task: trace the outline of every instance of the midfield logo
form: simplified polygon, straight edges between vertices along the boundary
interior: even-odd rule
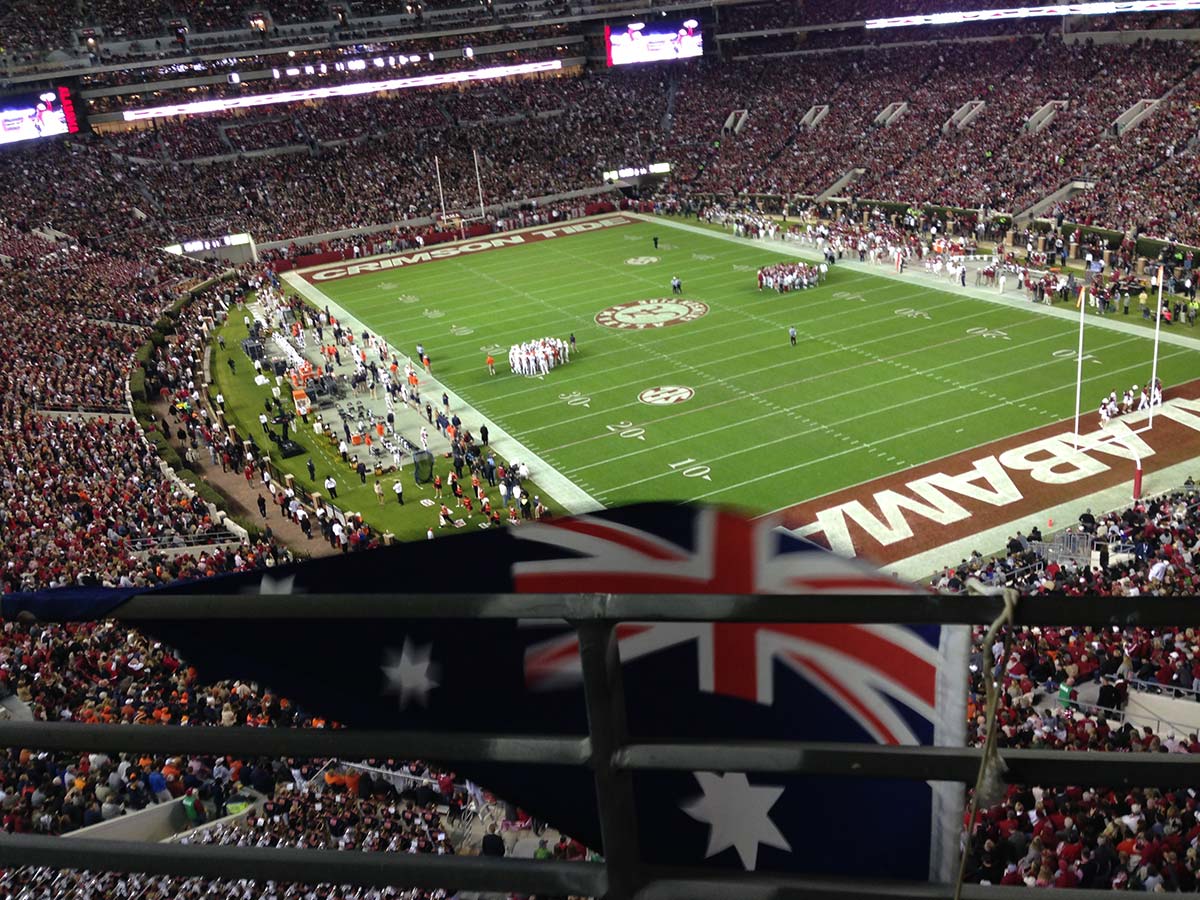
[[[703,302],[673,298],[659,298],[629,302],[609,307],[599,312],[595,317],[596,323],[609,328],[631,330],[639,330],[681,324],[699,319],[709,312],[709,306]]]

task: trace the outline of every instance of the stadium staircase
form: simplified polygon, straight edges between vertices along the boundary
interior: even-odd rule
[[[1014,223],[1030,220],[1038,217],[1058,203],[1069,199],[1084,191],[1093,189],[1096,185],[1096,181],[1081,179],[1072,179],[1056,190],[1040,199],[1030,206],[1016,214],[1013,218]]]
[[[302,121],[299,117],[293,116],[292,120],[297,131],[302,137],[311,151],[315,149],[319,142],[313,136],[311,132],[307,129]]]
[[[669,135],[672,131],[675,106],[679,85],[678,71],[671,70],[668,77],[667,86],[666,108],[661,121],[661,128],[665,135]]]
[[[864,168],[853,168],[846,172],[832,184],[815,197],[817,203],[823,202],[835,196],[845,188],[868,171]]]
[[[454,118],[445,104],[443,99],[435,93],[430,95],[433,104],[445,121],[446,125],[453,126],[455,123]]]
[[[231,125],[241,124],[235,122],[228,125],[224,124],[217,125],[217,134],[220,142],[229,152],[234,153],[239,152],[232,142],[227,133],[227,128]]]
[[[1183,734],[1200,732],[1200,704],[1197,700],[1199,695],[1189,690],[1165,688],[1153,682],[1130,679],[1125,714],[1125,720],[1139,727],[1149,726],[1157,734],[1165,736],[1172,732],[1179,736]]]
[[[139,194],[145,202],[145,205],[157,215],[161,214],[163,210],[161,205],[149,188],[141,178],[135,178],[132,182]]]

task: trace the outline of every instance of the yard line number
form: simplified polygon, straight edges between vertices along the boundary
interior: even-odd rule
[[[974,327],[966,330],[966,334],[975,335],[987,339],[999,339],[1007,341],[1011,340],[1010,336],[1004,331],[997,329],[990,329],[982,327]]]
[[[590,396],[586,396],[577,391],[572,392],[559,395],[559,399],[563,401],[570,406],[580,406],[590,408]]]
[[[1065,360],[1069,359],[1072,360],[1077,359],[1077,350],[1065,348],[1051,352],[1053,358]],[[1096,364],[1101,364],[1100,360],[1092,354],[1084,354],[1083,361],[1089,361]]]
[[[669,464],[669,468],[674,471],[678,471],[682,476],[690,478],[701,478],[707,481],[712,481],[710,476],[711,470],[709,466],[702,464],[698,464],[697,460],[692,458],[688,458],[675,463]]]
[[[621,438],[632,439],[645,440],[645,429],[643,428],[634,426],[632,422],[619,422],[614,425],[612,424],[605,426],[608,432],[616,434]]]

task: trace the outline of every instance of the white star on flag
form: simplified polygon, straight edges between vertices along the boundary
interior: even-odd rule
[[[770,817],[770,811],[784,791],[783,787],[751,785],[744,773],[729,773],[722,775],[711,772],[692,772],[703,793],[680,808],[691,817],[710,826],[709,839],[705,857],[709,858],[731,847],[735,847],[744,868],[751,871],[756,868],[759,845],[763,844],[790,852],[792,848]]]
[[[428,706],[428,696],[430,691],[440,686],[440,666],[431,661],[432,644],[419,647],[406,637],[401,653],[397,655],[394,651],[388,651],[388,664],[381,666],[387,682],[383,693],[399,695],[400,709],[405,709],[412,700],[423,706]]]

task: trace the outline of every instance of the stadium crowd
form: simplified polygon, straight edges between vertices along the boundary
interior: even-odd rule
[[[991,647],[982,645],[985,629],[974,630],[967,741],[981,744],[985,730],[983,678],[993,672],[999,679],[998,741],[1002,747],[1131,753],[1200,753],[1197,732],[1161,722],[1157,728],[1123,720],[1130,691],[1153,690],[1193,700],[1200,699],[1200,639],[1193,628],[1137,628],[1018,627],[1008,634],[1008,653],[999,639]],[[1193,792],[1080,785],[1068,788],[1009,786],[998,799],[983,805],[968,842],[967,882],[1023,886],[1190,892],[1197,889],[1200,818]],[[1101,516],[1086,510],[1071,530],[1086,533],[1098,549],[1083,551],[1081,559],[1058,559],[1037,529],[1010,538],[1005,554],[988,559],[978,553],[945,571],[930,584],[937,589],[991,592],[1009,585],[1024,594],[1047,593],[1153,596],[1194,594],[1200,574],[1200,495],[1190,483],[1179,490]]]
[[[10,259],[0,278],[0,335],[7,349],[0,376],[0,586],[5,593],[65,585],[140,586],[281,564],[291,553],[269,536],[194,554],[173,545],[221,531],[212,509],[182,489],[123,410],[133,356],[177,294],[207,271],[202,264],[167,257],[153,249],[182,235],[249,231],[262,241],[425,215],[438,209],[429,156],[438,154],[452,207],[473,204],[475,149],[488,197],[511,201],[596,184],[603,169],[671,157],[680,191],[818,193],[852,167],[868,169],[854,188],[873,198],[1015,208],[1054,188],[1068,171],[1098,175],[1099,188],[1063,204],[1063,215],[1124,230],[1200,236],[1196,158],[1193,53],[1161,46],[1035,45],[1024,38],[999,47],[984,60],[953,47],[928,56],[888,51],[819,60],[793,72],[763,61],[724,65],[529,82],[440,95],[421,93],[299,107],[285,121],[190,120],[142,133],[23,149],[0,160],[0,254]],[[435,814],[379,780],[300,790],[288,761],[50,753],[11,749],[0,755],[0,820],[5,831],[59,834],[181,796],[201,818],[218,815],[239,783],[272,797],[263,811],[204,834],[210,842],[454,853]],[[1179,890],[1197,888],[1197,803],[1186,793],[1131,789],[1014,787],[984,814],[971,837],[969,879],[994,883]],[[34,625],[0,624],[0,683],[41,720],[258,727],[325,727],[333,724],[245,681],[206,685],[171,649],[116,624]],[[1200,752],[1196,735],[1146,734],[1078,701],[1079,688],[1098,682],[1100,707],[1119,709],[1129,677],[1172,689],[1200,689],[1200,650],[1194,629],[1020,629],[1006,659],[976,642],[975,706],[983,672],[1002,667],[1001,745],[1121,752]],[[1100,543],[1095,562],[1050,559],[1039,535],[1016,535],[1000,557],[974,556],[938,575],[934,588],[1133,595],[1194,594],[1200,575],[1200,498],[1187,489],[1079,522]],[[148,392],[172,403],[162,428],[210,461],[255,478],[257,461],[240,443],[218,440],[199,396],[200,360],[212,328],[238,299],[226,288],[212,288],[182,312],[172,339],[156,345],[146,366]],[[56,874],[15,867],[0,874],[0,890],[27,897],[304,897],[302,889],[110,875]],[[791,239],[881,263],[920,250],[921,237],[876,209],[866,221],[783,226]],[[111,152],[180,160],[227,150],[214,125],[221,121],[238,149],[268,147],[306,135],[318,143],[383,133],[358,145],[214,166],[129,166]],[[197,2],[151,5],[105,0],[84,8],[138,34],[181,9],[207,28],[236,25],[242,13],[230,5]],[[1132,102],[1182,83],[1186,88],[1154,113],[1173,127],[1137,129],[1122,141],[1102,133]],[[798,21],[791,7],[763,4],[729,14],[728,28],[781,27]],[[1043,133],[1019,134],[1032,105],[1058,98],[1069,83],[1072,103]],[[897,3],[809,4],[825,20],[897,12]],[[987,97],[987,109],[972,129],[944,135],[940,124],[966,100]],[[747,235],[781,226],[709,205],[702,214],[709,221],[734,221]],[[826,101],[832,110],[817,127],[795,134],[778,124]],[[759,282],[770,288],[815,277],[814,269],[764,269]],[[67,27],[65,9],[27,26],[34,42]],[[893,100],[911,105],[891,129],[874,126],[874,117]],[[326,539],[370,547],[375,537],[360,523]],[[731,112],[751,112],[735,134],[722,130]],[[992,86],[1001,82],[1021,99],[1010,105]],[[977,707],[968,722],[971,741],[981,738]],[[511,126],[465,123],[526,116]],[[421,236],[405,230],[386,238],[403,243]],[[358,896],[411,897],[399,889]],[[320,8],[305,4],[294,16],[319,15]],[[465,460],[471,449],[464,434],[456,445]],[[289,513],[292,497],[272,498]]]

